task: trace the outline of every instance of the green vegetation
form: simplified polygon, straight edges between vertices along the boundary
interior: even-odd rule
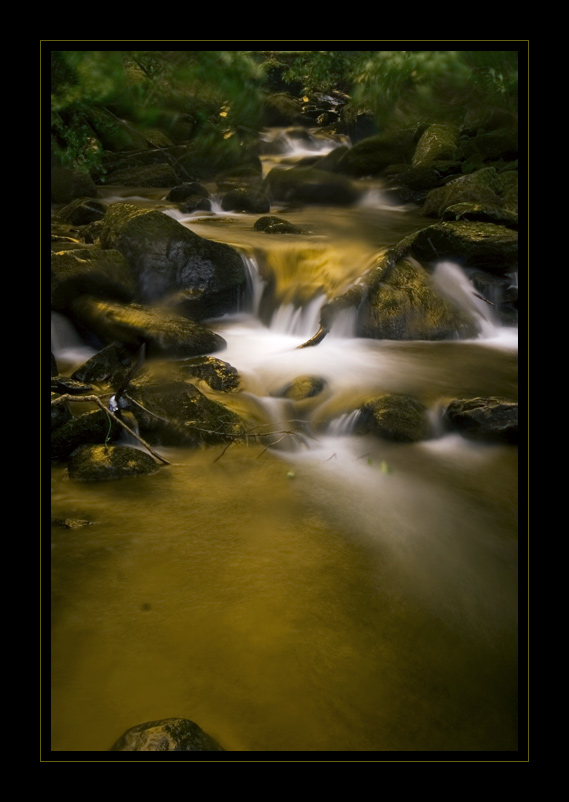
[[[430,51],[70,51],[51,51],[51,126],[53,158],[57,164],[74,166],[87,172],[101,165],[103,151],[140,150],[145,147],[201,141],[242,140],[263,126],[263,99],[269,91],[287,92],[301,100],[314,93],[342,95],[344,123],[362,114],[372,117],[379,131],[394,125],[423,125],[433,122],[462,121],[469,113],[476,127],[485,117],[501,115],[501,124],[515,123],[517,113],[518,51]]]

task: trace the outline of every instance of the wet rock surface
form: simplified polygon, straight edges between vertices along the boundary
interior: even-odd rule
[[[126,731],[115,743],[109,751],[205,751],[225,751],[214,739],[203,731],[196,723],[184,718],[172,718],[139,724]]]

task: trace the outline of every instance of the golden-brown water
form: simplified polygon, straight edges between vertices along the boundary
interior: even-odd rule
[[[161,449],[172,463],[153,476],[90,484],[69,482],[64,467],[52,467],[52,518],[88,519],[92,525],[75,529],[51,527],[52,597],[52,751],[57,752],[105,752],[129,726],[169,716],[191,718],[240,760],[252,753],[320,752],[375,753],[379,761],[392,752],[515,752],[518,748],[517,448],[474,444],[440,429],[440,407],[449,397],[467,395],[517,395],[517,346],[514,332],[496,327],[491,337],[471,342],[401,343],[358,340],[339,331],[314,348],[295,350],[318,322],[318,301],[305,319],[293,319],[288,301],[308,303],[359,276],[374,254],[425,223],[411,211],[365,208],[348,210],[309,209],[282,215],[312,230],[310,249],[297,236],[283,242],[251,230],[255,218],[247,215],[183,220],[198,234],[234,243],[276,278],[271,321],[261,323],[255,310],[211,323],[229,344],[221,356],[240,370],[243,391],[232,399],[235,409],[291,429],[291,420],[305,420],[302,437],[285,436],[278,448],[266,450],[263,443],[202,450]],[[429,407],[433,428],[431,439],[417,444],[394,444],[349,434],[342,417],[361,400],[379,390],[410,393]],[[310,372],[328,381],[323,397],[294,407],[270,394],[293,378]],[[85,358],[65,348],[67,340],[56,349],[63,365]]]

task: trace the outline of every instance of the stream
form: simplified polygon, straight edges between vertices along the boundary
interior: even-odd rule
[[[491,307],[475,298],[460,267],[447,261],[437,266],[436,281],[480,318],[480,337],[463,341],[383,341],[355,338],[352,313],[343,313],[318,347],[297,348],[317,331],[321,304],[355,282],[384,250],[428,223],[414,206],[399,207],[388,201],[379,182],[370,183],[361,204],[348,208],[313,206],[271,210],[309,233],[274,235],[252,229],[258,216],[214,211],[184,215],[164,200],[165,191],[100,188],[103,201],[123,200],[163,210],[201,236],[236,246],[248,267],[249,290],[240,312],[207,322],[228,344],[216,355],[239,370],[241,392],[221,396],[199,383],[199,388],[275,433],[271,448],[253,438],[246,444],[195,450],[171,447],[158,449],[172,464],[155,475],[98,483],[70,482],[64,466],[52,465],[52,518],[88,519],[93,525],[78,529],[51,528],[52,672],[51,748],[55,752],[106,752],[126,729],[148,720],[189,717],[230,752],[255,752],[509,752],[518,750],[518,641],[517,448],[477,443],[442,429],[441,410],[450,398],[495,395],[518,398],[518,330],[497,324]],[[394,443],[352,433],[355,407],[381,391],[409,394],[429,408],[432,437],[417,443]],[[94,353],[62,315],[52,319],[52,349],[62,372],[74,369]],[[277,395],[291,380],[307,374],[325,380],[323,393],[297,403]],[[279,157],[265,157],[265,171],[278,162],[293,163],[312,149],[307,143]]]

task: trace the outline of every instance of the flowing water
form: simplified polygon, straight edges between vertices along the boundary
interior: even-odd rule
[[[355,338],[352,315],[345,313],[318,347],[296,349],[317,330],[321,303],[356,281],[382,251],[426,224],[415,209],[390,206],[379,186],[370,186],[361,204],[349,209],[309,207],[299,210],[270,209],[308,232],[302,235],[270,235],[251,229],[258,215],[221,213],[184,215],[164,204],[157,190],[135,198],[124,189],[122,199],[159,207],[201,235],[238,247],[249,270],[249,292],[240,313],[209,322],[227,341],[227,350],[216,355],[239,369],[242,391],[222,398],[256,425],[248,444],[203,450],[161,449],[172,464],[153,476],[90,485],[70,482],[63,467],[52,468],[52,518],[88,519],[93,524],[76,530],[52,526],[52,750],[57,752],[106,751],[129,726],[176,715],[192,719],[230,751],[249,752],[376,752],[380,761],[390,752],[513,752],[518,749],[517,448],[473,443],[442,429],[441,409],[449,398],[482,395],[517,397],[517,330],[497,325],[489,306],[473,298],[467,278],[455,264],[439,264],[435,275],[442,288],[479,317],[481,335],[471,341],[419,342],[376,341]],[[419,443],[398,444],[353,434],[354,408],[378,391],[402,392],[417,398],[429,408],[432,437]],[[54,318],[52,345],[61,367],[78,366],[91,353],[64,318]],[[297,403],[277,395],[292,379],[304,374],[326,381],[322,394]],[[117,192],[106,189],[107,201],[117,200]]]

